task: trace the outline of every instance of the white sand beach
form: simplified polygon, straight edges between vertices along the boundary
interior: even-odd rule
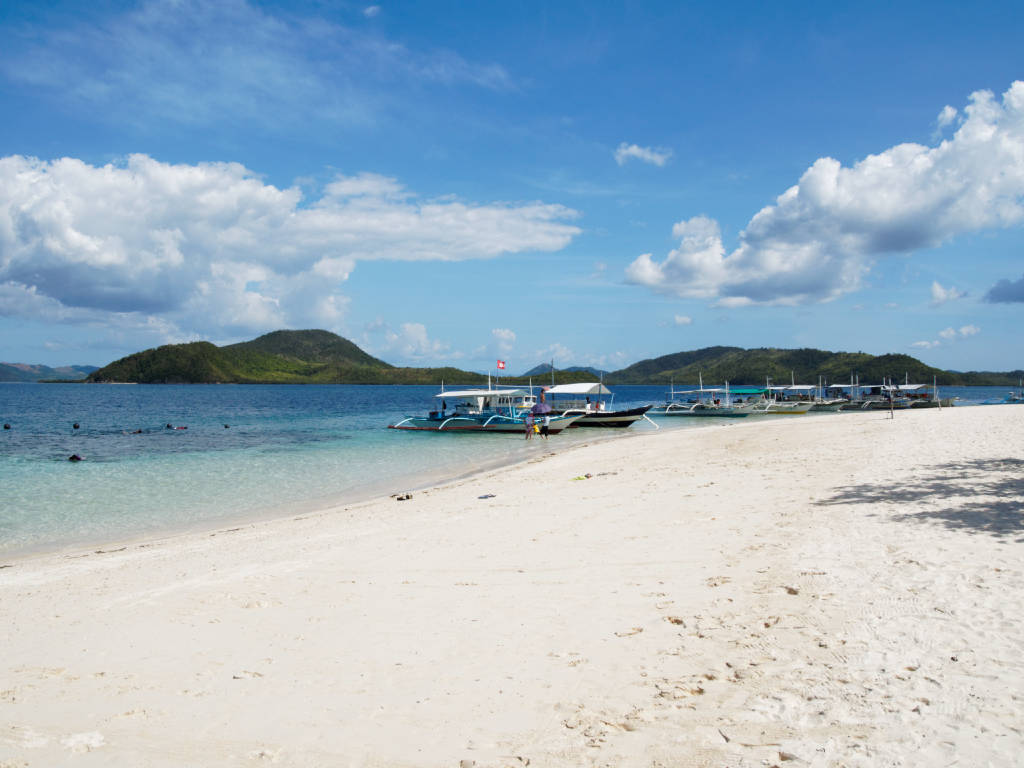
[[[0,562],[0,766],[477,766],[1004,766],[1022,763],[1024,731],[1024,407],[993,407],[789,417],[623,437],[548,456],[542,444],[534,461],[429,490],[296,517],[163,539]]]

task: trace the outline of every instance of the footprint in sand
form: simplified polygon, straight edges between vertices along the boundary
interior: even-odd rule
[[[279,749],[275,750],[264,748],[250,751],[247,756],[249,760],[264,760],[272,762],[277,762],[280,753]]]
[[[632,627],[631,629],[624,631],[620,632],[616,632],[615,635],[619,637],[626,637],[636,635],[643,632],[643,627]]]
[[[37,749],[47,746],[51,739],[27,726],[10,726],[10,735],[16,737],[19,743],[16,745],[26,749]]]
[[[104,736],[98,732],[88,732],[84,733],[74,734],[61,740],[61,744],[70,751],[77,753],[85,753],[104,746],[105,742]]]

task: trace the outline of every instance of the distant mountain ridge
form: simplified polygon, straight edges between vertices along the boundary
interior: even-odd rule
[[[83,380],[91,373],[98,370],[98,366],[79,366],[75,365],[52,367],[39,364],[9,363],[0,363],[0,381],[9,382],[24,381],[59,380]]]
[[[574,373],[587,373],[598,379],[610,372],[590,366],[572,366],[561,369],[553,368],[551,363],[542,363],[520,375],[518,378],[541,376],[542,375],[550,375],[552,370],[569,372]]]
[[[668,383],[696,383],[702,378],[705,384],[763,384],[770,378],[774,384],[802,383],[816,384],[820,375],[830,383],[844,383],[857,375],[862,383],[879,383],[885,378],[914,383],[931,383],[933,379],[942,385],[1011,385],[1017,382],[1018,372],[997,373],[981,372],[960,373],[934,368],[908,355],[890,354],[875,356],[866,353],[832,352],[808,348],[794,349],[761,348],[756,349],[716,346],[644,360],[608,375],[605,382],[615,384]]]
[[[323,330],[274,331],[251,341],[220,347],[206,341],[163,346],[130,355],[93,372],[88,378],[89,382],[183,383],[322,383],[379,384],[434,384],[444,380],[470,384],[486,382],[486,376],[453,368],[398,368],[371,356],[347,339]]]
[[[282,330],[269,333],[250,341],[229,345],[222,348],[227,351],[264,353],[314,363],[359,365],[389,369],[395,369],[392,365],[371,356],[352,342],[336,334],[322,330],[290,331]]]
[[[188,383],[328,383],[367,384],[483,384],[489,380],[486,374],[464,371],[453,367],[433,368],[397,367],[370,355],[348,340],[325,330],[279,331],[271,332],[250,341],[219,347],[209,342],[168,345],[127,356],[89,374],[87,382]],[[1023,374],[1019,370],[1002,373],[943,371],[907,355],[891,354],[876,356],[861,352],[833,352],[814,349],[743,348],[730,346],[713,346],[640,361],[618,371],[608,372],[583,365],[554,371],[555,383],[590,381],[602,377],[607,384],[696,384],[700,378],[706,384],[764,384],[769,377],[776,384],[798,383],[816,384],[821,376],[831,383],[846,383],[856,374],[862,383],[879,383],[884,378],[924,383],[1014,386]],[[519,376],[501,376],[502,385],[525,385],[535,376],[534,384],[546,384],[552,376],[550,364],[542,364]]]

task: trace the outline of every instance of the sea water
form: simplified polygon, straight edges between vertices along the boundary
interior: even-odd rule
[[[13,427],[0,433],[0,554],[22,553],[169,533],[233,521],[285,515],[430,485],[484,468],[511,463],[535,454],[610,435],[621,430],[571,430],[544,442],[506,434],[437,434],[388,430],[386,425],[430,409],[437,387],[401,386],[0,384],[0,419]],[[661,386],[632,395],[657,399],[663,395]],[[76,453],[85,459],[79,463],[67,460]]]
[[[291,514],[435,484],[484,468],[509,464],[544,451],[557,450],[597,439],[617,439],[655,427],[643,420],[626,430],[570,429],[544,442],[506,434],[438,434],[389,430],[386,425],[430,409],[435,386],[276,385],[108,385],[0,383],[0,420],[12,426],[0,433],[0,555],[19,554],[165,534],[240,521]],[[663,401],[665,387],[616,387],[616,408]],[[944,397],[960,396],[964,404],[1004,395],[1008,388],[949,388],[941,390]],[[708,425],[704,419],[658,419],[665,430]],[[80,463],[67,460],[73,453],[84,457]]]

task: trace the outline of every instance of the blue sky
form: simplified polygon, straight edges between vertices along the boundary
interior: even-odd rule
[[[1024,7],[1019,3],[385,3],[154,0],[150,2],[5,2],[0,15],[0,360],[100,365],[143,348],[200,338],[227,344],[281,328],[328,328],[391,363],[489,369],[499,357],[516,373],[544,361],[615,369],[642,359],[717,344],[907,353],[942,368],[1003,370],[1024,367],[1024,53]]]

